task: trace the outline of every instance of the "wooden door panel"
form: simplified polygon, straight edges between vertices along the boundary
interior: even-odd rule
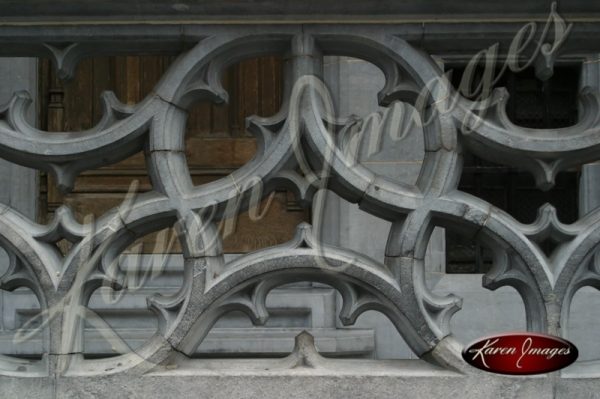
[[[222,178],[251,160],[256,150],[256,140],[245,131],[245,117],[255,114],[266,116],[276,114],[281,103],[282,62],[279,58],[266,57],[243,62],[223,72],[223,84],[230,94],[230,104],[220,105],[205,103],[196,104],[189,112],[186,135],[186,155],[192,181],[198,185]],[[51,131],[88,129],[100,120],[102,113],[101,92],[112,89],[122,103],[135,104],[148,95],[175,57],[147,56],[138,57],[125,56],[121,57],[99,57],[85,60],[79,65],[75,78],[66,84],[59,80],[48,61],[40,62],[40,107],[39,112],[42,128]],[[88,215],[98,216],[122,202],[133,181],[138,179],[140,192],[152,190],[143,154],[138,153],[121,162],[80,174],[71,193],[63,195],[58,191],[51,176],[46,176],[40,188],[43,202],[39,220],[46,222],[51,219],[56,208],[64,203],[70,206],[80,222]],[[273,197],[268,210],[260,221],[253,221],[247,212],[240,214],[234,224],[232,220],[221,222],[225,252],[246,252],[269,245],[275,245],[290,239],[297,224],[308,219],[308,211],[300,208],[287,192],[276,192]],[[157,232],[140,240],[143,245],[130,248],[135,251],[141,248],[144,253],[155,252],[164,246],[157,244]],[[169,252],[180,252],[179,243],[164,251]],[[266,206],[266,199],[260,207]],[[229,231],[235,225],[235,232]]]

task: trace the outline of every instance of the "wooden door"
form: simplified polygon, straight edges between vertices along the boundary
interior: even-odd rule
[[[224,72],[224,87],[230,92],[230,105],[198,104],[189,112],[186,142],[187,160],[193,182],[197,185],[223,177],[240,167],[251,159],[256,149],[255,139],[245,131],[245,117],[255,114],[266,116],[276,113],[281,103],[282,87],[282,60],[273,56],[244,61]],[[122,102],[132,104],[139,102],[147,95],[175,58],[164,56],[128,56],[124,57],[98,57],[85,60],[79,65],[75,78],[71,82],[61,83],[48,60],[40,62],[39,115],[41,128],[50,131],[70,131],[90,128],[100,119],[102,112],[100,97],[103,90],[112,90]],[[59,205],[68,204],[81,222],[87,214],[98,216],[122,201],[132,181],[139,180],[141,192],[151,189],[142,152],[116,164],[83,173],[79,176],[71,193],[62,196],[50,175],[42,175],[40,190],[40,221],[48,222]],[[275,192],[263,220],[251,221],[246,211],[235,220],[235,231],[224,238],[224,251],[231,253],[241,253],[284,242],[291,238],[297,224],[308,219],[308,211],[299,207],[289,192]],[[161,252],[181,252],[178,243],[165,249],[162,244],[169,242],[171,231],[166,230],[148,236],[138,242],[135,251],[144,253]],[[69,245],[61,242],[62,249]]]

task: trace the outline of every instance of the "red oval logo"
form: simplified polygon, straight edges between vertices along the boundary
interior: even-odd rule
[[[578,358],[578,350],[572,343],[562,338],[544,334],[524,332],[515,332],[486,337],[478,340],[465,348],[462,353],[463,359],[469,364],[482,370],[495,373],[515,375],[526,375],[546,373],[561,369],[573,363]]]

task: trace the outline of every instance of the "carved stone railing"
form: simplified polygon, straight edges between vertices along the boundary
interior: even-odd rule
[[[40,323],[47,349],[40,361],[2,357],[0,373],[10,376],[93,376],[123,373],[138,375],[173,364],[180,356],[192,354],[217,320],[228,311],[241,310],[256,324],[264,323],[268,316],[265,299],[271,289],[290,282],[311,281],[327,284],[338,290],[344,301],[339,319],[348,326],[362,313],[373,309],[386,314],[417,356],[439,367],[466,374],[477,373],[464,363],[450,327],[450,318],[460,307],[460,298],[435,296],[424,283],[424,257],[429,238],[435,226],[472,235],[494,251],[494,268],[483,277],[484,286],[492,290],[505,285],[516,288],[525,305],[528,330],[564,336],[571,299],[582,286],[600,287],[600,272],[593,256],[600,240],[600,210],[593,211],[571,225],[560,223],[552,206],[541,207],[537,221],[527,226],[485,201],[457,190],[465,150],[494,162],[518,166],[532,172],[541,190],[551,187],[557,172],[599,159],[600,135],[598,95],[589,89],[582,94],[583,113],[577,126],[542,131],[513,125],[504,114],[507,95],[502,89],[475,103],[460,96],[432,58],[395,34],[394,27],[296,25],[276,27],[217,27],[180,55],[147,98],[132,107],[120,104],[113,94],[104,95],[105,115],[95,128],[82,132],[46,133],[28,124],[24,115],[31,100],[27,93],[17,93],[0,114],[0,155],[8,161],[54,174],[60,190],[69,191],[80,172],[117,162],[141,150],[145,153],[153,191],[139,195],[131,194],[121,206],[86,224],[79,224],[66,206],[59,209],[50,225],[41,225],[5,205],[0,215],[0,241],[10,256],[10,268],[1,281],[3,289],[30,288],[41,302]],[[248,117],[248,128],[260,143],[254,159],[231,175],[214,182],[194,187],[186,162],[184,140],[187,110],[198,101],[226,102],[228,94],[221,86],[220,74],[227,66],[246,58],[278,53],[286,58],[284,103],[279,112],[270,118]],[[148,297],[148,305],[159,318],[159,330],[143,346],[128,354],[101,359],[83,358],[83,321],[102,323],[87,307],[91,294],[100,287],[127,288],[115,265],[120,253],[137,239],[170,225],[176,228],[185,258],[185,279],[177,295]],[[355,160],[356,144],[369,132],[362,119],[335,117],[327,88],[321,80],[324,55],[341,55],[361,58],[381,68],[387,80],[378,100],[391,110],[403,101],[412,103],[416,112],[403,115],[423,127],[425,158],[415,185],[403,184],[375,174]],[[312,204],[315,216],[313,225],[299,225],[295,239],[281,246],[269,247],[225,263],[217,223],[280,188],[291,189],[305,205]],[[384,265],[349,249],[326,245],[320,238],[319,214],[323,191],[331,191],[373,215],[391,222]],[[80,58],[97,54],[139,53],[151,48],[131,30],[132,42],[112,45],[108,39],[64,46],[64,36],[28,39],[24,33],[16,41],[28,44],[14,54],[51,55],[64,78],[72,75]],[[578,370],[592,377],[599,371],[596,361],[578,365]],[[550,255],[543,252],[539,244],[548,238],[560,244]],[[64,238],[74,244],[64,257],[55,244]],[[401,126],[388,124],[384,133],[397,137]]]

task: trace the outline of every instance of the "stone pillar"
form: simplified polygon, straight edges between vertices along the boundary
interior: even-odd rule
[[[579,189],[579,215],[583,216],[600,205],[600,162],[596,162],[582,165]],[[580,84],[581,87],[589,87],[593,89],[600,90],[600,55],[595,55],[585,60],[582,66]]]
[[[324,78],[334,100],[338,117],[346,117],[353,114],[364,117],[378,110],[377,94],[385,83],[383,74],[375,65],[359,59],[338,56],[325,58]],[[390,227],[390,223],[370,215],[360,210],[356,204],[351,204],[332,193],[328,193],[326,219],[324,225],[323,238],[332,244],[353,250],[371,257],[380,262],[384,261],[385,248]],[[363,139],[359,157],[361,164],[376,173],[394,180],[411,184],[415,182],[418,176],[424,155],[422,129],[414,127],[403,139],[394,141],[389,135],[382,134],[378,151],[369,150],[369,136]],[[367,312],[359,318],[354,328],[375,328],[376,340],[376,357],[381,359],[390,358],[411,358],[415,357],[395,328],[384,315],[374,312]],[[426,257],[427,272],[438,273],[445,271],[445,242],[443,229],[436,229],[431,238]],[[338,312],[341,300],[338,299]]]
[[[0,203],[10,206],[33,220],[36,219],[38,194],[38,171],[14,164],[0,158]],[[34,100],[28,111],[28,121],[35,127],[37,117],[36,113],[37,85],[37,58],[0,58],[0,104],[5,104],[10,100],[14,92],[22,90],[28,91]],[[0,275],[6,270],[8,259],[5,251],[0,248]],[[4,329],[6,312],[2,312],[0,319],[0,330]],[[0,309],[4,309],[4,292],[0,292]]]

